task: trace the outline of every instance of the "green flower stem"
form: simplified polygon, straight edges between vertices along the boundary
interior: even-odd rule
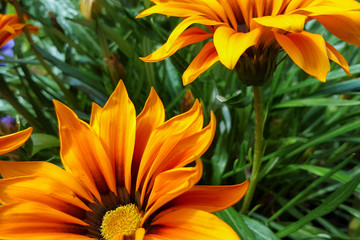
[[[27,28],[27,26],[23,27],[23,31],[31,47],[40,63],[60,88],[64,94],[71,105],[75,108],[80,108],[76,99],[71,93],[64,85],[61,81],[53,72],[50,67],[34,47],[34,42]],[[17,0],[13,0],[12,3],[15,9],[21,23],[25,23],[24,18],[23,20],[23,15]]]
[[[240,213],[245,214],[247,213],[255,191],[256,185],[258,180],[258,176],[261,165],[262,159],[262,144],[263,132],[262,125],[261,104],[261,100],[260,87],[254,85],[253,89],[254,95],[254,103],[255,125],[255,136],[254,155],[251,175],[249,188],[245,196],[243,204]]]

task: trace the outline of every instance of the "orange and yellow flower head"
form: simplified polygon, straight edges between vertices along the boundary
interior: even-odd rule
[[[0,180],[0,198],[2,205],[0,209],[0,239],[133,239],[140,240],[177,239],[182,240],[213,239],[239,239],[236,233],[226,224],[210,212],[219,211],[232,205],[241,199],[247,190],[249,182],[228,186],[213,186],[195,185],[202,176],[202,164],[199,158],[208,148],[213,138],[215,130],[215,119],[213,113],[208,125],[203,127],[202,105],[196,100],[191,109],[184,113],[165,121],[164,107],[156,92],[152,89],[141,113],[137,115],[133,104],[128,97],[124,84],[121,81],[103,108],[93,103],[90,124],[80,120],[73,111],[58,101],[54,102],[59,123],[60,153],[64,169],[47,162],[14,162],[0,161],[0,172],[4,179]]]
[[[34,33],[38,33],[39,29],[39,28],[30,24],[28,24],[20,23],[18,16],[15,14],[0,14],[0,48],[4,45],[10,40],[15,38],[22,34],[23,30],[24,27],[27,26],[29,30],[29,32]]]
[[[151,0],[155,5],[141,12],[137,17],[145,17],[154,13],[183,18],[182,22],[175,28],[164,45],[148,56],[141,59],[148,62],[160,61],[170,56],[180,49],[191,44],[210,39],[204,46],[183,74],[183,81],[184,85],[191,83],[202,73],[208,69],[215,63],[219,61],[229,69],[235,69],[242,74],[259,74],[268,75],[274,70],[275,62],[279,49],[283,49],[297,65],[309,74],[324,82],[330,69],[329,59],[337,63],[349,74],[347,62],[343,56],[319,34],[311,33],[304,30],[305,23],[312,20],[318,21],[334,35],[344,41],[360,47],[360,3],[354,0],[345,0],[341,1],[335,0]],[[191,26],[195,24],[205,27]],[[260,85],[254,83],[248,85]]]

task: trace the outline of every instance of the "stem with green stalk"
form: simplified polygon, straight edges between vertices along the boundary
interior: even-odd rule
[[[263,135],[262,122],[261,105],[261,101],[260,86],[253,86],[254,98],[254,103],[255,125],[255,134],[254,155],[252,169],[249,188],[245,196],[243,204],[240,213],[245,214],[247,213],[253,197],[258,179],[258,176],[261,165],[262,159],[262,141]]]

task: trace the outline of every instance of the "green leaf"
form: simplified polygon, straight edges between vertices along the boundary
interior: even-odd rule
[[[35,154],[44,149],[49,148],[55,147],[59,147],[60,143],[58,138],[52,135],[36,133],[34,133],[31,135],[31,139],[33,143],[32,153],[31,156],[35,155]]]
[[[231,207],[225,210],[215,213],[215,214],[226,222],[235,230],[242,240],[278,240],[279,238],[267,227],[262,223],[256,220],[250,218],[244,215],[238,213],[235,209]]]
[[[236,90],[233,95],[227,98],[219,95],[215,97],[220,101],[220,102],[237,108],[243,108],[247,106],[253,102],[252,97],[249,97],[241,91],[240,90]]]
[[[229,159],[229,158],[226,146],[227,144],[228,134],[224,133],[220,136],[220,137],[218,141],[213,155],[211,159],[213,173],[212,178],[212,184],[217,185],[221,183],[222,176],[224,172]]]
[[[360,173],[350,181],[340,187],[328,197],[325,200],[322,204],[297,221],[291,224],[282,230],[275,234],[280,238],[283,238],[296,231],[306,224],[319,217],[327,214],[331,212],[335,209],[351,195],[354,191],[357,186],[360,182]]]
[[[309,98],[305,99],[298,99],[292,100],[277,104],[273,107],[274,109],[279,108],[284,108],[301,107],[322,106],[330,106],[328,105],[337,106],[345,106],[360,105],[360,101],[352,100],[342,100],[338,99],[322,98]]]
[[[330,169],[318,166],[306,165],[291,165],[287,167],[291,168],[302,169],[317,175],[319,176],[323,176],[332,170],[333,169]],[[331,176],[331,180],[332,179],[341,183],[344,184],[348,182],[352,179],[352,177],[342,172],[337,172]],[[355,190],[355,191],[360,192],[360,186],[357,186]]]

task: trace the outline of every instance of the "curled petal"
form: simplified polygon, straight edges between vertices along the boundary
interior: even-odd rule
[[[194,81],[200,74],[204,72],[208,69],[214,64],[219,61],[219,57],[215,47],[213,41],[211,41],[204,45],[204,46],[185,71],[182,76],[183,84],[186,85]]]
[[[330,69],[330,65],[327,54],[325,41],[321,35],[309,33],[309,32],[304,31],[300,33],[291,33],[287,35],[278,34],[274,32],[275,37],[277,41],[295,63],[310,75],[311,75],[319,79],[320,81],[325,82],[327,74]]]
[[[340,39],[344,41],[357,46],[360,47],[360,12],[356,11],[357,12],[346,12],[342,14],[331,15],[327,15],[315,16],[314,18],[318,21],[333,34]]]
[[[0,137],[0,155],[10,152],[18,148],[26,142],[30,136],[32,132],[32,128],[28,128],[28,129],[15,133],[8,135]]]
[[[240,57],[248,48],[255,45],[258,41],[261,35],[261,29],[257,28],[247,33],[235,32],[234,29],[227,27],[219,27],[214,34],[214,44],[220,60],[222,64],[223,64],[228,68],[232,70],[234,68]]]
[[[173,208],[192,208],[201,210],[209,212],[215,212],[223,210],[233,205],[241,200],[247,191],[250,182],[246,181],[240,184],[227,186],[209,186],[199,185],[195,186],[190,190],[184,193],[175,199],[171,201],[170,206],[173,206]]]
[[[330,44],[326,42],[327,53],[330,60],[331,60],[335,62],[341,66],[346,73],[350,76],[352,76],[351,75],[349,71],[349,67],[347,62],[343,55],[339,52]]]
[[[198,27],[193,27],[184,31],[175,41],[172,46],[173,47],[168,47],[169,42],[167,42],[154,52],[146,57],[140,59],[146,62],[154,62],[162,60],[172,55],[178,50],[191,44],[199,42],[209,38],[213,35],[212,34]]]

